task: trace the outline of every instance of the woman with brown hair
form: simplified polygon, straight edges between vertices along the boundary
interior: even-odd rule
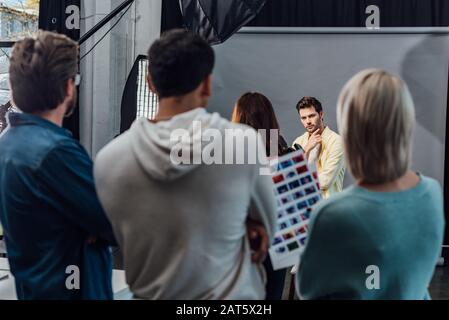
[[[280,134],[280,128],[274,110],[270,101],[267,97],[260,93],[256,92],[247,92],[238,99],[233,112],[232,122],[244,124],[249,126],[257,130],[265,130],[266,134],[266,150],[267,156],[271,156],[270,148],[271,142],[274,137],[271,137],[270,130],[278,130],[278,155],[280,156],[295,150],[289,148],[284,138]]]
[[[270,101],[267,97],[260,93],[254,92],[249,92],[244,94],[237,100],[232,117],[232,122],[247,125],[257,130],[265,130],[266,134],[265,140],[267,157],[271,157],[271,145],[275,137],[271,135],[272,130],[277,130],[278,144],[278,156],[284,155],[295,150],[288,146],[285,140],[280,134],[280,128],[274,110]],[[285,269],[274,271],[269,256],[264,260],[264,265],[267,275],[267,283],[266,287],[267,293],[266,300],[281,300],[283,292],[286,271]],[[250,227],[253,223],[249,222],[248,229],[254,229]]]

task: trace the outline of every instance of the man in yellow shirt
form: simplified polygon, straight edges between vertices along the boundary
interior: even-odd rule
[[[345,172],[343,143],[341,137],[324,124],[324,112],[321,104],[316,98],[310,97],[304,97],[299,102],[296,107],[300,116],[300,119],[307,132],[295,140],[294,145],[299,144],[304,150],[309,163],[316,162],[320,185],[324,198],[328,198],[332,194],[342,191]]]

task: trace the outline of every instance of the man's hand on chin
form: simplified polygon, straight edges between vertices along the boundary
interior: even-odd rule
[[[311,135],[309,139],[307,144],[304,149],[307,157],[308,159],[310,152],[314,149],[319,145],[321,145],[322,141],[322,138],[320,129],[316,129]]]

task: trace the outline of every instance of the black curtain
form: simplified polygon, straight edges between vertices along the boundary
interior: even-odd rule
[[[380,8],[381,27],[429,27],[438,26],[445,27],[449,26],[449,0],[444,0],[268,0],[258,16],[247,25],[250,26],[278,26],[301,27],[364,27],[367,16],[365,10],[370,5],[376,5]],[[162,31],[184,26],[178,0],[163,0],[162,9]]]
[[[367,16],[365,12],[366,8],[371,5],[376,5],[380,8],[381,27],[418,27],[449,26],[449,1],[445,0],[321,0],[317,1],[313,0],[268,0],[264,8],[254,20],[248,25],[253,26],[287,26],[310,27],[364,27]]]
[[[39,28],[45,30],[53,31],[67,35],[74,40],[78,41],[80,37],[80,30],[72,29],[70,30],[66,28],[66,20],[68,16],[66,13],[66,8],[71,5],[77,5],[81,10],[81,0],[40,0]],[[79,139],[80,136],[79,131],[79,105],[72,116],[64,120],[64,127],[70,131],[71,131],[75,139]]]
[[[81,0],[40,0],[39,28],[44,30],[55,31],[66,35],[77,41],[80,37],[80,30],[74,29],[70,30],[66,28],[66,19],[69,15],[65,13],[68,6],[75,5],[81,9]]]
[[[161,32],[166,31],[172,29],[183,27],[183,17],[181,12],[180,5],[178,0],[162,0],[162,7],[161,28]]]

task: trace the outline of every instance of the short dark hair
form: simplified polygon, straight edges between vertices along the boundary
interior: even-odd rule
[[[17,42],[14,46],[11,54],[9,70],[9,74],[12,92],[12,97],[15,104],[22,112],[29,113],[41,112],[54,109],[63,102],[66,96],[67,86],[67,80],[75,78],[78,71],[78,60],[79,52],[77,43],[66,36],[46,31],[39,31],[35,38],[26,38]]]
[[[198,35],[183,29],[174,29],[163,34],[161,38],[155,41],[149,50],[148,54],[149,62],[149,71],[151,79],[159,98],[164,98],[184,95],[193,91],[212,73],[215,61],[215,57],[214,52],[208,42]]]
[[[296,108],[298,112],[299,113],[301,109],[305,109],[309,108],[314,107],[317,113],[318,112],[319,113],[323,111],[322,105],[320,101],[314,97],[303,97],[298,103],[296,107]]]

